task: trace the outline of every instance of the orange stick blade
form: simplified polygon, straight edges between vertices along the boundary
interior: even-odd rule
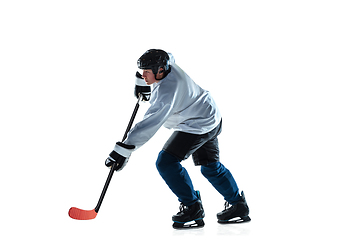
[[[89,220],[93,219],[97,216],[97,212],[96,214],[95,209],[91,210],[84,210],[74,207],[73,207],[69,209],[69,216],[74,219],[79,220]]]

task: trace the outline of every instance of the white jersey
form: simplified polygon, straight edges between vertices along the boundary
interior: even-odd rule
[[[159,129],[163,124],[166,128],[188,133],[197,134],[204,134],[209,132],[215,128],[221,121],[221,116],[219,110],[209,92],[200,87],[178,66],[173,61],[171,64],[171,72],[163,79],[153,85],[150,102],[151,105],[145,115],[143,120],[136,124],[130,131],[124,144],[135,145],[137,149],[147,142]]]

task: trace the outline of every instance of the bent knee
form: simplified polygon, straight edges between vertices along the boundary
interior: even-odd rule
[[[159,154],[156,162],[156,166],[158,171],[161,172],[166,171],[166,170],[171,163],[178,162],[180,161],[174,156],[162,150]]]
[[[213,163],[208,164],[205,166],[201,166],[201,173],[205,176],[214,175],[212,174],[217,174],[220,163],[221,162],[215,162]]]

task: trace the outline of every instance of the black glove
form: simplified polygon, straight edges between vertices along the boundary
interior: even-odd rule
[[[118,171],[123,169],[127,163],[130,156],[133,151],[134,151],[135,147],[134,145],[128,145],[121,142],[117,142],[115,146],[113,151],[110,153],[108,158],[106,159],[105,164],[107,167],[111,167],[115,162],[115,170]]]
[[[143,95],[142,96],[142,100],[144,101],[148,101],[150,100],[151,92],[151,87],[147,85],[145,81],[142,77],[142,75],[138,72],[136,72],[135,89],[134,93],[137,98],[139,98],[139,94]]]

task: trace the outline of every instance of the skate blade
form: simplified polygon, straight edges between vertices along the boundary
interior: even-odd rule
[[[251,221],[251,218],[248,216],[244,217],[237,217],[232,219],[226,220],[218,220],[218,223],[223,224],[234,224],[243,223]]]
[[[196,219],[196,220],[184,223],[182,222],[174,222],[173,224],[173,228],[176,229],[189,229],[200,228],[204,227],[205,223],[204,223],[203,219]]]

